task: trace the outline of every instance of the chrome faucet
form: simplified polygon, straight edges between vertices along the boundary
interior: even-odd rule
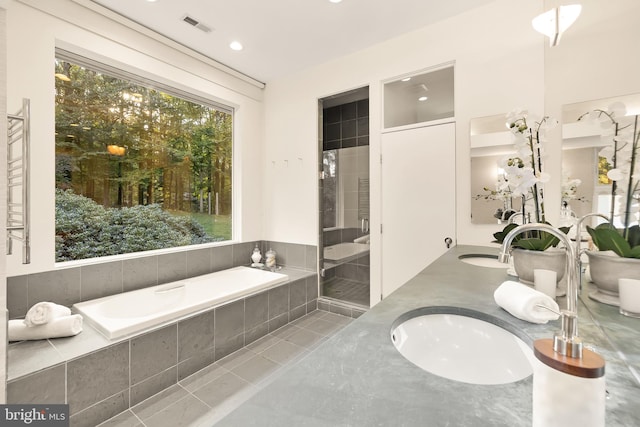
[[[504,239],[502,245],[499,260],[504,263],[508,263],[510,258],[509,249],[514,238],[521,233],[531,231],[543,231],[553,235],[559,239],[564,244],[567,257],[567,310],[561,310],[561,330],[554,333],[553,346],[554,351],[564,356],[575,358],[582,358],[582,342],[578,335],[577,313],[578,297],[578,281],[576,263],[576,254],[575,249],[568,236],[559,230],[547,224],[539,223],[527,223],[516,227],[509,232]]]
[[[519,211],[510,216],[508,220],[508,224],[510,224],[514,223],[515,218],[519,216],[522,216],[524,220],[524,215],[522,211]]]
[[[600,217],[610,222],[609,217],[599,213],[589,213],[579,218],[576,224],[576,262],[577,274],[579,289],[582,290],[582,262],[581,257],[582,253],[581,244],[582,223],[586,218],[595,216]]]
[[[501,222],[503,222],[510,219],[511,216],[516,214],[517,212],[513,209],[506,209],[506,210],[502,212],[500,219]]]

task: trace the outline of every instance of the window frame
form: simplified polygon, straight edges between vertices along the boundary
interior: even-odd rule
[[[160,76],[128,66],[115,60],[116,65],[111,65],[104,62],[110,59],[103,57],[94,59],[86,55],[76,53],[64,48],[56,47],[54,59],[67,61],[100,73],[146,87],[153,90],[160,91],[183,100],[212,108],[224,113],[231,115],[232,124],[231,129],[231,207],[231,236],[229,240],[156,249],[139,252],[134,252],[98,257],[64,261],[54,261],[54,266],[58,268],[102,263],[112,261],[183,252],[203,248],[226,246],[238,242],[239,225],[240,217],[237,211],[238,197],[236,186],[236,175],[238,168],[236,156],[236,122],[235,107],[223,103],[210,97],[199,95],[192,91],[180,88],[180,84]]]

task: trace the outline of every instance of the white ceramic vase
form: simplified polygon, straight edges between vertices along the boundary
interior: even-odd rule
[[[589,261],[589,270],[592,282],[598,288],[594,291],[589,293],[589,297],[597,301],[610,305],[619,306],[619,295],[618,278],[640,279],[640,259],[621,257],[610,251],[604,252],[592,251],[588,251],[587,254]]]
[[[551,248],[545,251],[537,251],[518,248],[514,248],[512,252],[514,267],[520,281],[526,284],[533,285],[534,281],[534,269],[542,269],[551,270],[556,272],[556,280],[558,284],[564,277],[566,269],[566,255],[564,249]]]

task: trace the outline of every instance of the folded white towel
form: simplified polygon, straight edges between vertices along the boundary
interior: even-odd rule
[[[71,312],[70,308],[50,302],[39,302],[30,308],[27,313],[24,320],[24,324],[31,327],[32,326],[45,324],[58,317],[69,316]]]
[[[9,320],[8,325],[8,337],[9,341],[37,340],[44,339],[53,338],[74,336],[78,334],[82,331],[83,320],[82,316],[77,314],[66,316],[58,317],[45,324],[27,327],[22,320]]]
[[[556,320],[559,316],[551,311],[536,305],[542,305],[548,307],[556,312],[560,311],[557,303],[550,297],[545,294],[518,282],[510,281],[506,281],[499,286],[494,293],[495,302],[501,307],[514,316],[520,319],[535,323],[543,324],[551,320]]]

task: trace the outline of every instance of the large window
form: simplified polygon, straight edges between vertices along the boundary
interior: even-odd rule
[[[232,113],[230,109],[114,69],[59,52],[55,64],[56,152],[56,261],[59,262],[226,240],[232,239]]]

